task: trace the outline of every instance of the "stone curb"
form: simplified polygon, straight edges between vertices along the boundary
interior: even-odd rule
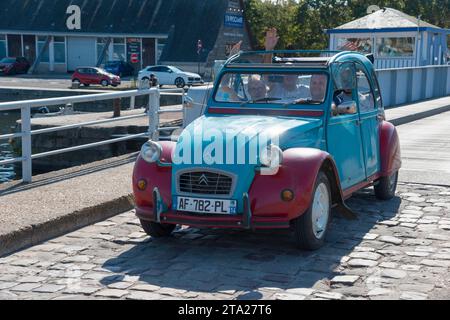
[[[388,118],[389,123],[390,122],[396,126],[398,126],[429,117],[442,113],[449,111],[450,111],[450,105],[446,105],[446,106],[441,107],[424,111],[393,119],[389,120]]]
[[[60,236],[78,229],[106,219],[134,208],[134,203],[132,195],[130,194],[90,207],[84,208],[48,221],[34,225],[29,226],[9,233],[0,235],[0,257],[4,256],[24,248],[32,246],[47,240]]]

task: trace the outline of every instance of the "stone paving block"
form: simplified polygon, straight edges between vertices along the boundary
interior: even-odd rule
[[[63,285],[57,285],[49,284],[45,284],[32,290],[33,292],[44,293],[55,293],[64,289],[66,287]]]
[[[9,290],[13,291],[28,292],[29,292],[38,287],[42,285],[38,283],[23,283],[21,284],[16,286],[9,289]]]
[[[355,253],[351,253],[350,256],[352,258],[356,258],[368,260],[375,260],[375,261],[381,258],[381,255],[373,252],[353,252]]]
[[[373,267],[377,265],[377,262],[372,260],[362,259],[350,259],[347,264],[352,267]]]
[[[129,293],[127,290],[111,289],[106,289],[99,291],[94,294],[96,296],[111,298],[120,298],[128,294]]]
[[[382,236],[378,238],[379,241],[388,243],[396,245],[399,245],[404,241],[396,237],[390,236]]]
[[[146,291],[142,291],[134,290],[129,292],[131,293],[125,297],[127,298],[125,299],[136,300],[160,300],[164,297],[156,293]]]
[[[0,290],[8,289],[12,287],[16,286],[20,283],[14,282],[0,282]]]
[[[307,298],[304,296],[295,294],[287,293],[277,293],[274,295],[274,299],[277,300],[304,300]]]
[[[340,276],[335,276],[335,277],[331,279],[331,283],[334,284],[339,284],[352,285],[361,277],[357,276],[347,275],[342,275]]]

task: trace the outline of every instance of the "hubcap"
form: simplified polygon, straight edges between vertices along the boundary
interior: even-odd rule
[[[323,237],[327,227],[329,217],[330,205],[329,207],[330,199],[327,186],[323,183],[320,183],[316,189],[314,196],[312,210],[312,225],[314,234],[317,239],[321,239]]]

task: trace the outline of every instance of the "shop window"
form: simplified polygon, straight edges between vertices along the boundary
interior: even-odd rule
[[[373,48],[372,40],[369,38],[338,38],[337,41],[337,50],[348,51],[356,51],[364,53],[372,53],[372,46]]]
[[[412,57],[414,54],[415,38],[411,37],[401,37],[395,38],[378,38],[376,42],[377,42],[377,53],[379,57]]]
[[[65,42],[65,38],[63,37],[54,37],[54,57],[55,63],[66,63]]]
[[[42,55],[41,56],[40,61],[44,63],[49,63],[49,48],[48,45],[42,54],[41,53],[41,50],[44,45],[45,45],[47,38],[46,36],[38,36],[37,39],[37,52]]]
[[[1,59],[7,56],[7,51],[6,36],[4,35],[0,35],[0,59]]]
[[[97,60],[99,60],[104,49],[106,44],[108,43],[108,38],[97,38]],[[102,63],[108,60],[109,54],[109,46],[106,50],[105,54],[103,57],[103,61],[100,62]]]
[[[126,61],[126,54],[125,39],[123,38],[114,38],[113,41],[113,59],[111,60],[118,61]]]
[[[158,39],[157,42],[158,43],[157,48],[157,52],[156,63],[158,63],[159,62],[165,46],[166,44],[166,39]]]

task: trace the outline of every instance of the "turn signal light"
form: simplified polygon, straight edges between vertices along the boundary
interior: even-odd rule
[[[286,189],[281,192],[281,199],[284,201],[289,202],[293,200],[294,198],[294,194],[292,190]]]
[[[139,181],[138,179],[137,186],[140,191],[144,191],[146,189],[147,185],[147,181],[144,179],[140,179]]]

